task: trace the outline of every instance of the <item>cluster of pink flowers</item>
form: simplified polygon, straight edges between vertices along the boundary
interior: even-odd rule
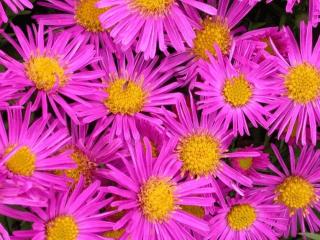
[[[217,240],[266,240],[293,237],[310,232],[320,232],[320,152],[317,148],[320,119],[320,37],[312,32],[320,27],[320,0],[308,0],[308,19],[299,23],[300,34],[297,38],[289,27],[269,27],[248,31],[240,22],[258,4],[267,4],[272,1],[256,0],[40,0],[33,4],[49,9],[51,13],[33,15],[34,24],[21,28],[8,20],[7,12],[16,13],[34,7],[30,0],[0,0],[0,25],[10,23],[6,29],[0,28],[1,37],[14,50],[0,49],[0,65],[4,69],[0,74],[0,215],[30,223],[30,228],[11,231],[0,223],[0,240],[11,240]],[[251,141],[257,128],[266,134],[258,146]],[[291,13],[298,0],[288,0],[285,11]]]

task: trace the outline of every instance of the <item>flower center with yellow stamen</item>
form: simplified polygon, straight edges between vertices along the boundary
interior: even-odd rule
[[[95,163],[91,162],[90,160],[85,153],[78,149],[75,149],[73,153],[71,155],[72,160],[77,164],[77,167],[73,169],[63,170],[61,171],[57,171],[59,175],[63,173],[67,176],[73,179],[76,184],[79,180],[81,175],[82,176],[83,176],[85,182],[85,186],[91,185],[92,181],[92,174],[96,167]]]
[[[253,93],[252,92],[252,88],[250,84],[245,78],[243,75],[239,75],[239,76],[226,80],[223,90],[223,94],[225,101],[232,105],[234,107],[240,107],[246,105],[249,101]]]
[[[174,2],[176,0],[132,0],[131,5],[134,9],[138,9],[142,14],[149,15],[162,15],[166,13],[170,8]]]
[[[202,29],[196,31],[196,37],[194,40],[194,46],[193,51],[196,57],[208,60],[207,51],[211,53],[213,56],[217,56],[214,46],[216,44],[221,50],[222,54],[227,55],[229,52],[231,45],[232,36],[231,35],[230,30],[227,24],[224,20],[217,18],[214,19],[210,18],[206,18],[202,24]]]
[[[29,177],[33,175],[35,168],[36,157],[34,153],[30,150],[30,148],[26,146],[22,146],[7,160],[5,164],[8,170],[13,173],[19,175]],[[6,153],[8,153],[12,151],[12,149],[6,151]]]
[[[75,10],[75,18],[78,24],[80,25],[88,31],[91,32],[103,32],[104,30],[99,20],[99,16],[105,12],[106,12],[108,8],[97,8],[96,6],[96,2],[97,4],[98,0],[80,0]]]
[[[288,176],[282,183],[277,186],[276,191],[276,196],[275,201],[283,204],[289,208],[292,215],[297,209],[305,209],[309,206],[314,202],[318,200],[313,185],[309,182],[303,178],[298,176]]]
[[[300,104],[305,104],[315,100],[319,97],[320,89],[320,70],[314,66],[308,63],[302,63],[302,64],[289,68],[288,73],[284,77],[284,83],[287,90],[287,94],[289,98],[296,102]]]
[[[203,218],[205,216],[205,212],[204,208],[197,206],[186,205],[182,205],[181,207],[184,211],[193,215],[199,218]]]
[[[220,165],[220,145],[218,141],[208,134],[203,134],[194,134],[186,137],[182,139],[178,146],[179,157],[183,164],[182,171],[188,171],[191,175],[196,176],[203,176],[215,173]]]
[[[246,171],[251,168],[253,162],[253,158],[251,157],[244,157],[246,158],[242,158],[238,159],[238,164],[241,169],[245,171]]]
[[[76,222],[73,217],[69,216],[59,216],[47,223],[46,228],[46,240],[77,240],[78,238],[79,230]]]
[[[255,210],[251,205],[247,204],[240,204],[232,207],[227,216],[227,220],[230,228],[236,231],[239,231],[247,229],[255,222],[257,215],[256,217],[256,212]]]
[[[67,79],[64,68],[62,67],[57,59],[53,57],[43,56],[38,56],[36,57],[31,57],[25,64],[25,70],[28,77],[35,85],[38,90],[43,90],[48,91],[52,89],[55,85],[62,86],[66,83]]]
[[[175,206],[174,188],[172,184],[168,180],[160,178],[155,177],[151,177],[142,187],[139,195],[139,199],[141,206],[143,214],[151,221],[164,221],[168,219],[170,215],[170,213],[174,210]]]
[[[107,95],[108,93],[108,97],[105,101],[105,104],[111,113],[115,114],[130,114],[132,115],[141,111],[143,107],[145,102],[146,94],[141,85],[133,81],[120,78],[113,81],[106,89]]]

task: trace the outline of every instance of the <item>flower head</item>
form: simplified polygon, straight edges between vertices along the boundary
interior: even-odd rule
[[[184,210],[184,205],[193,206],[195,205],[204,207],[213,205],[214,200],[211,195],[215,190],[214,188],[209,186],[210,181],[208,179],[194,180],[183,180],[179,175],[181,164],[175,160],[171,142],[164,144],[157,158],[152,157],[152,147],[150,142],[146,137],[143,140],[144,145],[138,140],[134,145],[130,144],[128,146],[130,153],[129,159],[123,158],[124,169],[120,170],[112,165],[108,165],[110,170],[106,177],[114,182],[113,186],[106,187],[106,191],[110,193],[115,197],[110,206],[123,212],[123,216],[116,222],[113,228],[115,230],[125,229],[125,233],[143,240],[150,239],[150,235],[155,240],[164,238],[177,239],[182,237],[193,239],[189,232],[194,231],[203,236],[206,235],[209,229],[206,221],[195,216]]]
[[[270,239],[275,240],[279,239],[286,227],[287,222],[281,216],[281,208],[276,205],[272,205],[265,196],[260,194],[260,195],[231,198],[222,201],[217,209],[215,214],[210,221],[212,229],[209,235],[210,239],[218,239],[216,240],[231,239],[237,240],[244,239],[261,239],[266,240]]]
[[[37,15],[33,16],[39,23],[69,32],[73,35],[83,34],[88,40],[89,38],[89,43],[95,45],[95,49],[98,53],[100,48],[108,49],[108,51],[114,51],[114,45],[112,39],[111,39],[107,30],[103,29],[101,24],[98,17],[108,9],[104,8],[100,9],[96,7],[97,0],[77,0],[73,1],[65,0],[45,0],[37,3],[50,9],[54,9],[58,11],[54,13],[49,14]]]
[[[1,116],[0,123],[1,140],[0,143],[0,153],[1,157],[0,164],[0,169],[1,175],[4,175],[6,179],[16,182],[16,186],[24,186],[26,188],[32,188],[46,190],[53,187],[55,188],[64,189],[68,180],[54,175],[51,171],[58,170],[69,169],[75,167],[70,157],[70,151],[60,151],[63,146],[69,141],[68,131],[56,121],[43,117],[31,122],[30,118],[31,110],[30,104],[24,113],[19,109],[11,110],[7,110],[7,118],[5,121]],[[8,131],[5,127],[5,122],[8,122]]]
[[[30,213],[21,212],[16,218],[25,220],[33,223],[33,229],[29,230],[17,231],[13,233],[15,239],[29,239],[37,236],[41,239],[54,240],[74,240],[86,238],[93,239],[99,239],[99,234],[103,232],[105,229],[110,228],[111,224],[103,220],[103,214],[99,213],[108,201],[104,199],[99,189],[100,185],[98,181],[94,182],[86,188],[84,188],[82,178],[72,192],[71,190],[63,192],[51,191],[48,197],[49,201],[48,206],[43,208],[37,207],[30,208]],[[15,210],[8,210],[8,214],[13,211]]]
[[[221,0],[218,4],[217,0],[213,5],[217,8],[217,12],[216,16],[207,16],[204,18],[195,17],[193,20],[197,22],[195,37],[193,41],[193,45],[183,53],[178,54],[179,61],[184,61],[183,66],[179,72],[178,79],[185,84],[193,83],[196,78],[199,66],[204,62],[208,61],[209,59],[208,53],[217,58],[217,48],[225,56],[231,56],[237,46],[239,35],[245,29],[237,27],[237,25],[256,4],[251,4],[249,0],[237,0],[233,1],[227,0]],[[251,41],[251,45],[255,45],[254,41]]]
[[[197,116],[198,113],[195,108],[192,96],[190,107],[188,107],[185,101],[181,100],[177,106],[177,118],[168,114],[170,113],[165,114],[165,126],[169,129],[172,136],[171,138],[175,140],[174,144],[177,152],[177,159],[182,165],[182,172],[185,173],[192,178],[195,177],[204,177],[213,176],[218,178],[225,184],[242,194],[242,192],[238,185],[251,186],[251,180],[235,170],[226,163],[223,159],[239,157],[257,157],[261,154],[255,151],[251,152],[245,151],[233,152],[229,152],[228,148],[233,137],[232,133],[229,131],[225,131],[218,126],[214,115],[202,115],[200,120]]]
[[[4,79],[0,79],[17,91],[25,91],[20,96],[17,104],[22,105],[29,101],[33,102],[32,111],[41,107],[44,116],[48,116],[48,108],[51,107],[56,117],[63,123],[65,112],[74,122],[79,123],[76,115],[70,105],[70,102],[77,102],[89,107],[89,101],[93,96],[98,94],[96,88],[100,86],[98,80],[104,73],[100,70],[90,71],[84,69],[87,65],[96,61],[94,47],[91,45],[82,44],[85,41],[84,36],[80,35],[72,39],[71,33],[54,33],[48,29],[45,34],[42,24],[35,28],[27,27],[28,37],[16,26],[12,26],[18,41],[13,40],[10,36],[3,32],[2,34],[13,46],[21,57],[23,62],[18,61],[1,51],[0,58],[0,62],[6,69],[7,73]]]
[[[161,61],[156,58],[149,60],[144,60],[142,54],[135,56],[131,52],[127,52],[118,56],[115,62],[111,56],[104,55],[103,67],[106,72],[106,76],[103,80],[105,84],[102,91],[105,96],[101,97],[98,96],[93,104],[93,108],[89,109],[83,105],[79,104],[74,108],[85,123],[97,120],[104,122],[105,126],[111,124],[110,131],[110,137],[120,137],[126,140],[140,138],[140,134],[137,128],[137,121],[145,120],[157,128],[162,128],[162,123],[155,115],[161,113],[161,106],[174,105],[181,94],[172,92],[180,85],[177,82],[167,83],[172,78],[174,71],[174,64],[167,65],[166,58]]]
[[[320,75],[320,67],[319,62],[320,56],[319,52],[320,46],[320,37],[314,49],[312,43],[312,27],[310,23],[306,24],[301,21],[300,28],[300,50],[294,38],[293,34],[289,28],[284,28],[289,37],[288,56],[288,61],[279,54],[277,59],[273,58],[274,60],[279,62],[280,72],[274,83],[274,88],[277,93],[268,104],[268,109],[272,112],[268,120],[269,130],[270,134],[278,130],[278,139],[285,131],[285,141],[289,142],[294,132],[296,142],[305,145],[309,136],[312,144],[315,145],[317,137],[317,123],[320,119],[319,111]]]
[[[295,149],[289,145],[289,155],[290,164],[288,167],[276,147],[272,145],[273,150],[278,161],[281,167],[281,172],[274,164],[268,164],[272,174],[261,174],[256,178],[253,179],[255,184],[259,186],[252,193],[263,193],[268,195],[273,200],[273,204],[281,206],[283,212],[282,217],[287,218],[289,221],[288,226],[285,232],[285,236],[296,236],[298,232],[303,232],[308,231],[307,228],[312,232],[320,228],[318,216],[316,214],[320,205],[319,198],[320,190],[318,185],[319,173],[319,163],[320,151],[312,149],[314,147],[306,147],[302,148],[299,156],[295,157]]]
[[[254,64],[249,61],[242,62],[236,65],[229,60],[224,58],[219,54],[217,59],[210,57],[210,63],[203,63],[199,71],[204,81],[195,83],[195,87],[201,89],[195,93],[202,97],[199,103],[199,109],[203,109],[203,114],[213,114],[225,130],[232,129],[234,135],[240,134],[241,136],[245,133],[250,135],[247,120],[255,127],[262,126],[267,128],[267,124],[266,117],[268,113],[264,106],[268,101],[270,96],[274,94],[272,75],[276,74],[277,64],[268,59],[258,64]],[[244,55],[244,58],[251,58],[249,56]]]
[[[192,42],[195,37],[195,33],[193,29],[194,23],[188,17],[191,13],[198,16],[198,9],[211,15],[217,13],[215,8],[198,0],[122,0],[112,1],[102,0],[98,3],[98,7],[107,9],[100,17],[103,28],[107,29],[111,29],[110,34],[114,39],[115,43],[120,43],[125,51],[134,45],[137,52],[143,52],[145,59],[154,58],[157,50],[157,44],[162,52],[167,52],[167,46],[171,46],[179,52],[185,51],[185,42],[188,46],[192,46]],[[188,13],[186,10],[188,7]]]

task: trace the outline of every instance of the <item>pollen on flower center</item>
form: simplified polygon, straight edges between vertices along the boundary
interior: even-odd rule
[[[170,213],[174,210],[175,206],[174,187],[170,182],[165,179],[155,177],[151,177],[141,188],[140,195],[139,193],[139,198],[143,214],[151,221],[164,221],[168,219],[170,215]]]
[[[298,209],[305,209],[313,203],[317,198],[314,188],[311,183],[301,177],[297,176],[288,176],[282,183],[277,186],[276,191],[276,196],[275,200],[280,203],[284,204],[286,206],[290,209],[291,213],[294,213]]]
[[[214,56],[216,56],[216,52],[214,46],[216,43],[220,49],[223,54],[228,54],[231,46],[231,39],[232,39],[231,35],[230,30],[227,24],[224,20],[217,18],[214,19],[210,18],[206,18],[202,24],[202,29],[196,31],[196,37],[194,41],[194,46],[193,51],[196,57],[208,60],[207,51],[211,53]]]
[[[183,170],[188,171],[191,175],[196,176],[203,176],[211,174],[216,172],[220,165],[220,146],[219,142],[210,135],[206,134],[198,133],[200,134],[194,134],[183,138],[178,147],[179,158],[183,163]]]
[[[288,72],[284,78],[285,82],[285,86],[287,90],[288,97],[294,101],[301,104],[305,104],[315,100],[319,97],[320,89],[320,70],[314,66],[308,63],[304,63],[290,68]]]
[[[232,207],[227,216],[227,220],[230,227],[234,230],[239,231],[247,229],[253,224],[256,219],[256,212],[254,208],[251,205],[247,204],[240,204]]]
[[[58,171],[58,174],[64,173],[67,176],[71,178],[76,182],[78,182],[80,178],[80,176],[83,176],[85,183],[86,186],[90,185],[92,181],[92,173],[95,169],[96,167],[95,163],[91,162],[90,160],[84,152],[78,149],[75,149],[73,153],[71,155],[72,160],[77,164],[77,167],[73,169]]]
[[[47,223],[46,228],[46,240],[77,240],[78,238],[79,230],[76,222],[73,217],[69,216],[59,216]]]
[[[133,8],[137,9],[142,13],[148,15],[161,15],[165,13],[171,6],[174,2],[174,0],[132,0],[131,5]]]
[[[241,169],[246,171],[247,170],[251,168],[253,162],[253,158],[251,157],[244,157],[246,158],[242,158],[238,159],[238,162],[239,166]]]
[[[55,58],[46,56],[38,56],[36,57],[31,57],[25,64],[25,70],[28,77],[35,85],[38,90],[43,90],[48,91],[52,89],[55,85],[62,86],[66,83],[67,79],[64,68],[60,65],[59,61]]]
[[[225,101],[232,105],[234,107],[239,107],[243,106],[248,103],[252,95],[252,88],[248,81],[247,81],[243,75],[239,75],[239,76],[226,80],[223,90],[223,95],[225,99]]]
[[[8,170],[15,174],[28,177],[32,176],[34,172],[35,168],[36,157],[34,153],[30,150],[30,148],[26,146],[22,146],[7,160],[5,164]],[[11,152],[12,148],[11,150],[8,150],[8,153]]]
[[[99,20],[99,16],[105,12],[109,8],[97,8],[96,6],[96,2],[97,4],[98,0],[80,0],[77,5],[75,11],[75,18],[78,24],[80,25],[88,31],[91,32],[100,32],[104,31],[104,30]]]
[[[133,114],[137,113],[141,111],[143,107],[145,102],[146,94],[142,88],[139,84],[133,81],[119,78],[115,80],[107,87],[106,91],[108,95],[107,99],[105,100],[105,104],[111,113],[115,114]]]

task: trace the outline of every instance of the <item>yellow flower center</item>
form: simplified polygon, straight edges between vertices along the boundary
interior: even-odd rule
[[[96,2],[97,4],[98,0],[80,0],[77,6],[76,7],[75,14],[75,18],[78,24],[80,25],[88,31],[91,32],[100,32],[104,31],[104,30],[99,20],[99,16],[105,12],[109,8],[97,8],[96,6]]]
[[[43,90],[48,91],[52,89],[55,85],[62,86],[66,83],[67,79],[64,68],[60,64],[56,58],[44,56],[39,56],[35,57],[31,57],[25,64],[25,68],[26,74],[30,80],[34,82],[35,85],[38,90]]]
[[[225,101],[232,105],[234,107],[240,107],[246,105],[250,99],[252,95],[252,89],[250,84],[245,78],[243,75],[239,75],[241,76],[231,78],[231,79],[226,80],[223,91],[223,96],[224,94]]]
[[[59,216],[47,223],[46,228],[46,240],[77,240],[79,232],[79,230],[76,222],[73,217],[69,216]]]
[[[246,171],[247,170],[251,168],[253,162],[253,158],[251,157],[246,157],[244,158],[240,158],[238,161],[239,166],[241,169]]]
[[[308,63],[302,63],[302,64],[289,68],[288,72],[284,78],[285,82],[285,86],[287,90],[288,97],[294,101],[301,104],[305,104],[315,100],[318,98],[320,90],[320,71],[314,66]]]
[[[313,185],[306,180],[301,177],[297,176],[288,176],[282,183],[277,186],[276,191],[276,199],[275,197],[276,202],[282,203],[290,209],[292,215],[296,210],[301,209],[305,209],[309,206],[314,202],[318,200]]]
[[[183,211],[184,209],[184,211],[189,213],[199,218],[203,218],[205,216],[205,212],[204,208],[197,206],[181,205]]]
[[[32,176],[34,172],[35,168],[36,157],[34,153],[30,150],[30,148],[26,146],[23,146],[15,152],[7,161],[5,164],[8,170],[15,174],[28,177]],[[13,148],[7,148],[9,149],[5,152],[7,153],[11,152]]]
[[[193,51],[196,57],[208,60],[207,51],[211,53],[213,56],[217,56],[214,47],[215,44],[217,44],[223,54],[228,54],[231,46],[231,39],[232,39],[231,35],[230,30],[227,24],[224,20],[217,18],[213,19],[211,18],[207,18],[203,21],[201,30],[196,31],[196,37],[194,41],[194,46]]]
[[[72,160],[77,164],[77,167],[73,169],[57,171],[58,174],[64,174],[69,177],[73,179],[76,184],[79,180],[81,175],[82,176],[83,176],[85,183],[86,186],[90,185],[92,181],[92,173],[95,169],[96,167],[95,163],[91,162],[87,155],[80,150],[79,149],[75,149],[73,153],[71,155]]]
[[[171,212],[174,210],[175,206],[174,187],[168,180],[154,177],[151,177],[141,188],[140,192],[139,197],[140,202],[143,213],[150,221],[164,221],[168,219]]]
[[[131,5],[132,8],[137,9],[143,14],[148,15],[162,15],[166,13],[172,5],[173,4],[175,0],[132,0]]]
[[[253,224],[256,219],[256,212],[254,208],[248,204],[240,204],[232,207],[227,216],[227,220],[230,228],[236,231],[239,231],[247,229]]]
[[[123,235],[125,231],[124,229],[118,229],[120,230],[115,230],[109,231],[104,233],[103,236],[107,238],[120,239]]]
[[[220,145],[218,141],[208,134],[193,134],[193,135],[186,137],[182,139],[178,146],[179,159],[183,162],[183,171],[189,171],[190,174],[196,176],[203,176],[211,174],[216,172],[220,165]]]
[[[108,97],[105,101],[105,104],[111,113],[116,114],[133,114],[137,113],[141,111],[143,107],[145,102],[146,94],[142,88],[139,84],[133,81],[124,79],[116,79],[108,86],[106,90]]]

